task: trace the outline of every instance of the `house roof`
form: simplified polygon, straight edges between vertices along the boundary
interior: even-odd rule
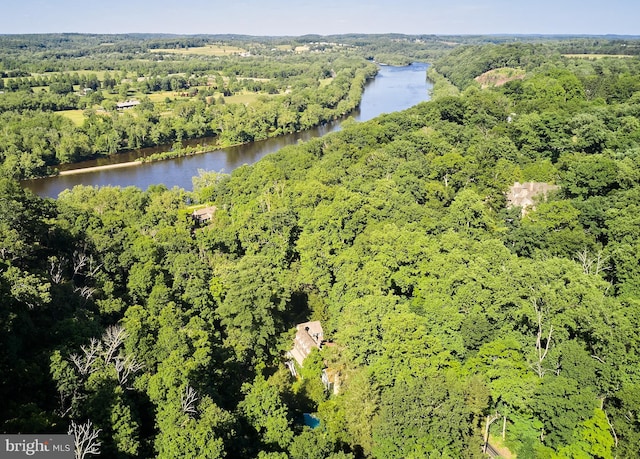
[[[128,100],[128,101],[117,103],[116,106],[118,109],[129,108],[140,104],[140,101],[134,100]]]
[[[314,336],[319,337],[320,342],[323,338],[323,330],[320,321],[310,321],[312,322],[301,323],[296,326],[298,332],[303,331],[303,330],[307,332],[309,336],[314,337]],[[314,339],[314,341],[318,341],[318,339]]]
[[[323,332],[322,327],[319,321],[314,321],[296,325],[297,331],[294,341],[293,349],[289,353],[297,362],[301,367],[304,360],[311,352],[315,348],[320,349],[323,341]]]
[[[200,220],[207,220],[212,218],[213,214],[217,211],[217,207],[215,206],[210,206],[203,208],[194,210],[192,213],[193,218]]]

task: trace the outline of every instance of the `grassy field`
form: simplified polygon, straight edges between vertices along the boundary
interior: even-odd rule
[[[266,78],[246,77],[240,77],[241,76],[237,77],[238,82],[239,81],[249,81],[268,82],[272,80],[270,78]],[[224,81],[228,81],[228,77],[222,77],[226,80]]]
[[[501,437],[499,436],[490,435],[489,441],[496,451],[500,453],[500,458],[509,459],[515,459],[516,455],[511,452],[505,445]]]
[[[83,114],[83,110],[64,110],[66,111],[61,111],[57,112],[57,113],[66,117],[70,119],[76,126],[81,126],[85,118]]]
[[[266,94],[246,93],[225,97],[224,99],[226,104],[250,104],[256,101],[260,97]]]
[[[153,103],[164,102],[167,97],[172,100],[184,100],[195,99],[193,98],[178,96],[179,92],[173,91],[164,91],[162,92],[157,92],[149,94],[136,94],[133,98],[139,99],[147,96]],[[260,97],[269,96],[261,93],[246,92],[246,93],[237,94],[232,96],[224,97],[226,103],[241,103],[245,104],[254,102]],[[214,97],[220,96],[222,94],[217,93]]]
[[[236,54],[244,52],[246,51],[239,47],[224,45],[208,45],[201,47],[184,48],[174,49],[152,49],[151,52],[157,53],[176,54],[193,55],[216,56],[222,56]]]
[[[136,96],[140,98],[147,97],[154,103],[160,102],[164,102],[165,98],[173,99],[176,98],[176,91],[159,91],[161,92],[156,92],[148,94],[140,94]]]
[[[628,55],[624,55],[602,54],[563,54],[564,57],[572,58],[591,59],[600,59],[609,57],[610,58],[632,58],[637,56]]]
[[[83,75],[88,76],[94,73],[101,82],[104,78],[105,74],[108,73],[114,74],[116,71],[109,72],[100,70],[72,70],[74,71],[57,72],[35,73],[31,75],[35,77],[40,76],[50,76],[64,74],[77,74],[81,76]]]

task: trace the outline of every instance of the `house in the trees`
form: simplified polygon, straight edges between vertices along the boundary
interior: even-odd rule
[[[193,220],[197,225],[201,225],[207,223],[211,221],[217,209],[216,205],[194,210],[191,215]]]
[[[325,343],[323,331],[320,321],[312,321],[296,325],[297,330],[292,349],[286,353],[287,358],[286,365],[294,377],[298,376],[296,365],[302,367],[305,360],[314,349],[321,350],[324,345],[333,347],[333,343]],[[341,374],[338,369],[325,367],[322,371],[321,376],[321,380],[325,389],[329,393],[338,394],[340,389],[341,381]]]
[[[116,104],[116,108],[119,110],[123,110],[131,108],[136,106],[140,104],[140,101],[134,100],[127,100],[129,101],[121,102]]]
[[[507,203],[508,207],[521,207],[523,217],[529,209],[534,209],[536,201],[540,200],[544,201],[549,193],[558,190],[558,186],[542,182],[528,182],[522,183],[516,182],[510,189],[507,195]]]
[[[296,376],[294,360],[301,368],[306,357],[310,354],[313,349],[321,349],[324,338],[322,327],[319,321],[313,321],[296,325],[297,330],[293,345],[293,349],[286,354],[291,359],[287,361],[287,365],[293,375]]]

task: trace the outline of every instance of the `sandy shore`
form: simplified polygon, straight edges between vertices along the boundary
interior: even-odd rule
[[[127,167],[138,166],[143,163],[139,161],[130,161],[132,162],[127,162],[115,164],[100,166],[89,167],[63,171],[60,171],[58,175],[72,175],[79,174],[104,170],[114,169]]]

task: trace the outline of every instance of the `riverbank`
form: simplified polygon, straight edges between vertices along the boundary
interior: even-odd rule
[[[227,148],[231,148],[243,145],[239,143],[240,144],[230,145],[225,147],[217,146],[213,148],[206,146],[202,146],[198,144],[194,147],[190,146],[184,147],[178,147],[168,151],[164,152],[155,153],[151,155],[138,158],[135,161],[142,164],[168,160],[201,154],[217,151]]]
[[[162,183],[169,188],[176,186],[186,190],[193,189],[192,177],[198,176],[200,170],[211,171],[221,171],[228,173],[246,164],[254,164],[265,156],[286,147],[310,140],[340,130],[342,119],[304,131],[235,146],[218,146],[215,138],[194,140],[191,146],[192,150],[204,150],[202,154],[191,154],[176,158],[142,163],[136,160],[141,152],[122,153],[117,156],[123,162],[114,166],[103,162],[106,158],[100,158],[82,170],[72,169],[55,176],[22,181],[23,186],[43,197],[56,198],[63,191],[78,185],[123,187],[134,186],[144,190],[150,186]],[[365,122],[382,114],[404,110],[428,99],[430,86],[425,77],[428,65],[415,63],[410,66],[402,67],[383,66],[378,74],[384,78],[375,78],[367,84],[358,110],[350,114],[356,121]],[[146,150],[144,156],[166,152]],[[135,165],[144,164],[144,167],[128,167]],[[189,145],[182,145],[181,149],[186,150]],[[177,153],[175,148],[171,156]]]
[[[107,170],[130,167],[134,166],[138,166],[143,163],[139,161],[131,161],[129,162],[119,163],[100,166],[95,166],[61,171],[57,174],[60,176],[73,175],[100,171]]]

